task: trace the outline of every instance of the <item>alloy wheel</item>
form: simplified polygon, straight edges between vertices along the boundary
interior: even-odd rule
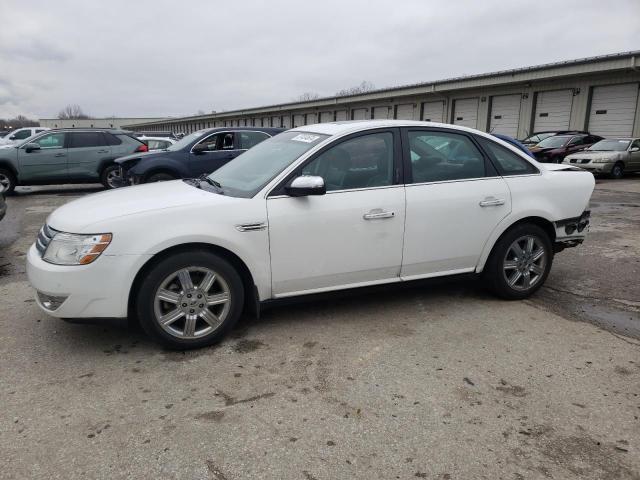
[[[106,181],[109,187],[113,189],[119,187],[120,185],[119,181],[120,179],[119,169],[113,169],[109,171],[108,170],[106,177]]]
[[[3,193],[7,192],[11,185],[11,180],[6,174],[0,173],[0,193]]]
[[[504,277],[508,285],[513,289],[519,291],[527,291],[537,284],[542,278],[545,272],[548,256],[543,243],[539,238],[533,235],[526,235],[515,240],[507,250],[506,254],[503,261],[503,271]]]
[[[201,267],[188,267],[179,270],[166,277],[154,294],[154,311],[156,320],[162,329],[171,335],[183,339],[196,339],[207,335],[215,331],[225,320],[229,313],[231,304],[231,296],[228,284],[224,278],[212,269]]]

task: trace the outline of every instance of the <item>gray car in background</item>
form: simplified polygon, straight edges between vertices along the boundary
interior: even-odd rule
[[[107,188],[113,188],[119,179],[119,167],[113,162],[117,158],[135,153],[148,151],[148,146],[127,132],[111,129],[59,129],[47,131],[29,138],[14,146],[0,148],[0,193],[9,194],[19,185],[86,183],[100,182]]]
[[[564,159],[563,163],[577,166],[590,171],[595,174],[607,174],[614,178],[621,178],[624,173],[636,172],[640,172],[640,138],[611,138],[604,139],[579,152],[569,155]]]

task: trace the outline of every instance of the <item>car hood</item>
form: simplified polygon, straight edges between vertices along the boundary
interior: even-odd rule
[[[104,233],[90,231],[93,225],[102,224],[111,219],[134,215],[145,212],[184,207],[199,204],[218,204],[226,205],[237,199],[221,195],[205,190],[197,188],[181,180],[165,182],[160,182],[116,189],[89,195],[66,204],[54,211],[47,219],[47,224],[56,230],[72,233]]]
[[[136,153],[121,157],[117,158],[115,161],[115,163],[121,164],[131,160],[144,159],[144,158],[161,156],[166,152],[156,150],[155,151],[141,152]]]

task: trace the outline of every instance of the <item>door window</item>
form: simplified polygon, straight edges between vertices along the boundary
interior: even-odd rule
[[[570,147],[584,144],[585,142],[585,137],[575,137],[569,142],[568,147]]]
[[[12,139],[17,140],[22,140],[27,138],[31,136],[31,130],[21,130],[23,131],[19,131],[13,135],[14,138]]]
[[[408,131],[413,183],[417,183],[458,180],[484,177],[486,173],[484,159],[481,153],[467,136],[446,132]]]
[[[343,142],[325,151],[302,169],[302,175],[308,175],[321,176],[324,180],[327,191],[364,188],[385,186],[393,184],[393,135],[390,131],[360,136]]]
[[[518,175],[538,173],[538,170],[530,163],[519,156],[500,145],[485,138],[477,136],[476,138],[490,157],[501,175]]]
[[[55,149],[64,148],[65,133],[55,133],[51,134],[45,135],[31,142],[40,145],[41,149]]]
[[[103,132],[74,132],[70,133],[69,132],[70,138],[69,148],[76,148],[99,147],[108,145],[102,133]]]
[[[225,150],[234,150],[234,134],[231,132],[221,133],[212,135],[206,138],[197,144],[206,147],[206,151]]]
[[[262,132],[252,132],[249,131],[245,132],[240,132],[240,149],[249,149],[253,147],[263,141],[269,138],[269,136]]]

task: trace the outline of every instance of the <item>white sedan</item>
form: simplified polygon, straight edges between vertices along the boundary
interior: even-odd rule
[[[365,121],[309,125],[284,132],[256,146],[205,178],[151,184],[95,194],[66,204],[51,214],[28,253],[27,272],[41,309],[60,318],[136,317],[149,335],[170,348],[192,348],[210,344],[224,337],[244,310],[256,312],[264,301],[319,292],[456,274],[478,273],[504,299],[523,299],[541,287],[550,270],[555,251],[582,243],[589,224],[588,203],[594,187],[593,174],[569,165],[542,164],[489,134],[462,127],[433,123],[402,121]]]

